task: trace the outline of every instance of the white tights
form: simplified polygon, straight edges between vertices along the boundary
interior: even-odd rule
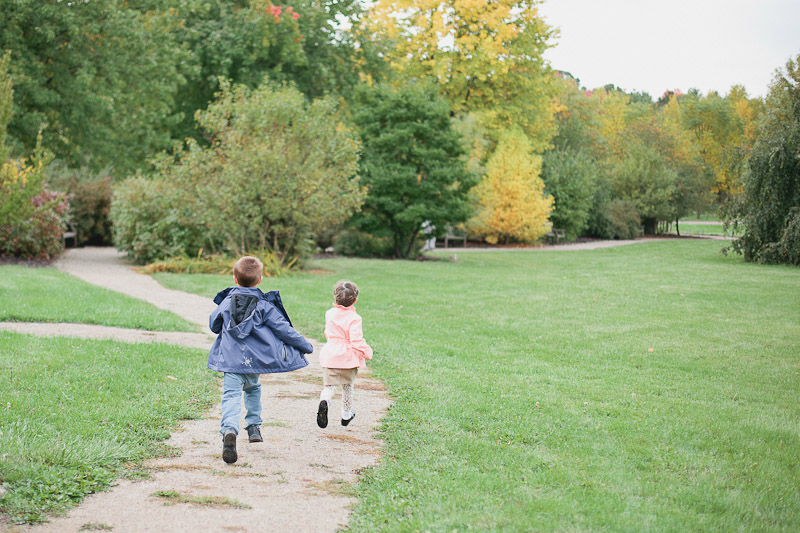
[[[346,420],[352,417],[353,413],[352,410],[352,404],[353,384],[342,384],[342,418]],[[331,401],[337,391],[338,385],[324,386],[320,395],[320,400]]]

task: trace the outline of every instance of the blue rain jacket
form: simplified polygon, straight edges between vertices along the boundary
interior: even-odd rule
[[[229,287],[218,294],[213,301],[219,305],[209,318],[209,328],[218,336],[210,351],[207,367],[214,371],[244,374],[253,374],[286,372],[303,368],[309,364],[304,354],[313,352],[313,346],[294,329],[284,308],[278,291],[271,291],[266,294],[256,287]]]

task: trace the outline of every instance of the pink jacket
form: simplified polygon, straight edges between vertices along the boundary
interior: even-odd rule
[[[326,312],[326,320],[325,335],[328,343],[320,351],[320,365],[325,368],[348,368],[365,367],[364,361],[372,358],[373,351],[363,338],[361,317],[357,314],[354,306],[346,307],[336,305]]]

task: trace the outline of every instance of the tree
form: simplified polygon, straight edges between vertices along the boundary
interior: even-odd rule
[[[469,215],[468,192],[476,180],[475,176],[465,170],[464,151],[460,138],[451,125],[449,105],[432,90],[415,84],[398,91],[383,84],[370,88],[361,88],[356,97],[357,104],[353,119],[359,130],[363,146],[360,174],[369,192],[361,213],[354,218],[354,222],[360,229],[377,234],[387,232],[393,240],[395,257],[409,258],[425,221],[433,225],[439,235],[445,233],[445,226],[466,220]]]
[[[510,124],[518,124],[530,138],[534,151],[540,152],[546,149],[554,132],[552,101],[554,80],[542,56],[555,32],[547,26],[535,7],[536,3],[517,0],[501,0],[494,2],[479,2],[472,0],[380,0],[370,9],[370,19],[376,34],[385,33],[394,44],[386,57],[404,84],[408,79],[432,80],[439,85],[455,115],[478,111],[492,138],[496,139]]]
[[[139,167],[155,151],[170,146],[172,129],[180,118],[175,109],[176,91],[183,80],[179,65],[187,60],[189,53],[174,41],[172,31],[176,22],[168,13],[151,12],[140,13],[117,2],[41,2],[33,0],[0,0],[0,49],[12,50],[12,74],[15,80],[14,115],[8,127],[13,149],[19,153],[32,152],[41,130],[43,146],[59,157],[76,166],[87,162],[96,169],[111,164],[124,171]]]
[[[531,144],[520,127],[512,127],[500,137],[497,148],[488,161],[486,178],[475,188],[475,195],[479,202],[478,211],[475,218],[471,223],[473,230],[485,236],[488,242],[511,241],[534,242],[546,233],[548,217],[553,209],[553,197],[544,195],[544,185],[539,176],[541,171],[541,156],[531,155]]]
[[[635,207],[647,234],[655,234],[658,221],[672,220],[673,214],[671,202],[674,192],[677,173],[668,163],[653,145],[638,140],[636,134],[631,134],[628,151],[615,168],[612,178],[612,187],[615,198],[628,201]]]
[[[7,126],[13,113],[13,87],[11,77],[9,72],[10,60],[10,52],[6,51],[0,59],[0,164],[4,164],[7,160],[10,152],[6,144],[7,130]]]
[[[306,254],[311,234],[328,226],[341,223],[360,206],[365,193],[356,174],[359,145],[357,137],[340,119],[340,110],[331,97],[310,102],[294,87],[266,82],[254,90],[223,81],[218,99],[206,110],[197,114],[198,123],[211,144],[205,148],[191,138],[186,148],[175,156],[164,153],[157,159],[154,179],[135,178],[119,186],[112,208],[116,244],[142,262],[175,253],[196,254],[200,246],[209,245],[221,250],[237,254],[258,250],[271,250],[284,259]],[[150,230],[152,220],[159,231],[143,236],[143,230]]]
[[[554,150],[545,153],[542,175],[546,192],[554,197],[555,208],[549,219],[555,227],[565,229],[567,240],[574,240],[583,232],[586,227],[593,200],[594,190],[596,186],[595,176],[598,170],[594,161],[583,151]]]
[[[738,206],[733,226],[744,225],[744,235],[734,243],[733,249],[743,254],[747,261],[800,265],[800,156],[800,56],[787,61],[785,72],[778,71],[771,85],[763,115],[759,123],[759,133],[748,162],[744,178],[744,191]]]

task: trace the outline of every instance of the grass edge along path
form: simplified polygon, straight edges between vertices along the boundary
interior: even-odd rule
[[[174,314],[160,309],[153,305],[114,291],[95,286],[52,267],[36,268],[17,265],[0,265],[0,321],[35,322],[72,322],[157,331],[198,332],[199,327]]]
[[[317,261],[315,266],[334,272],[329,275],[304,274],[268,281],[266,289],[280,289],[295,324],[302,331],[319,337],[333,284],[340,278],[354,279],[362,290],[357,308],[364,319],[364,334],[376,350],[372,366],[387,384],[395,403],[381,425],[387,453],[380,465],[364,472],[350,530],[574,529],[579,530],[786,530],[800,522],[800,409],[795,396],[800,385],[800,270],[749,264],[739,258],[720,256],[721,243],[710,241],[663,241],[636,246],[581,252],[460,253],[458,263],[338,259]],[[156,276],[163,284],[209,296],[225,280],[211,276]]]
[[[218,384],[213,374],[197,363],[201,357],[200,350],[163,344],[140,344],[53,337],[42,338],[18,333],[0,332],[0,396],[3,400],[0,428],[0,478],[8,493],[0,501],[0,510],[14,523],[34,523],[45,520],[47,514],[56,514],[80,502],[85,495],[106,489],[119,476],[137,476],[137,466],[145,459],[170,453],[162,444],[181,419],[199,418],[218,397]]]

